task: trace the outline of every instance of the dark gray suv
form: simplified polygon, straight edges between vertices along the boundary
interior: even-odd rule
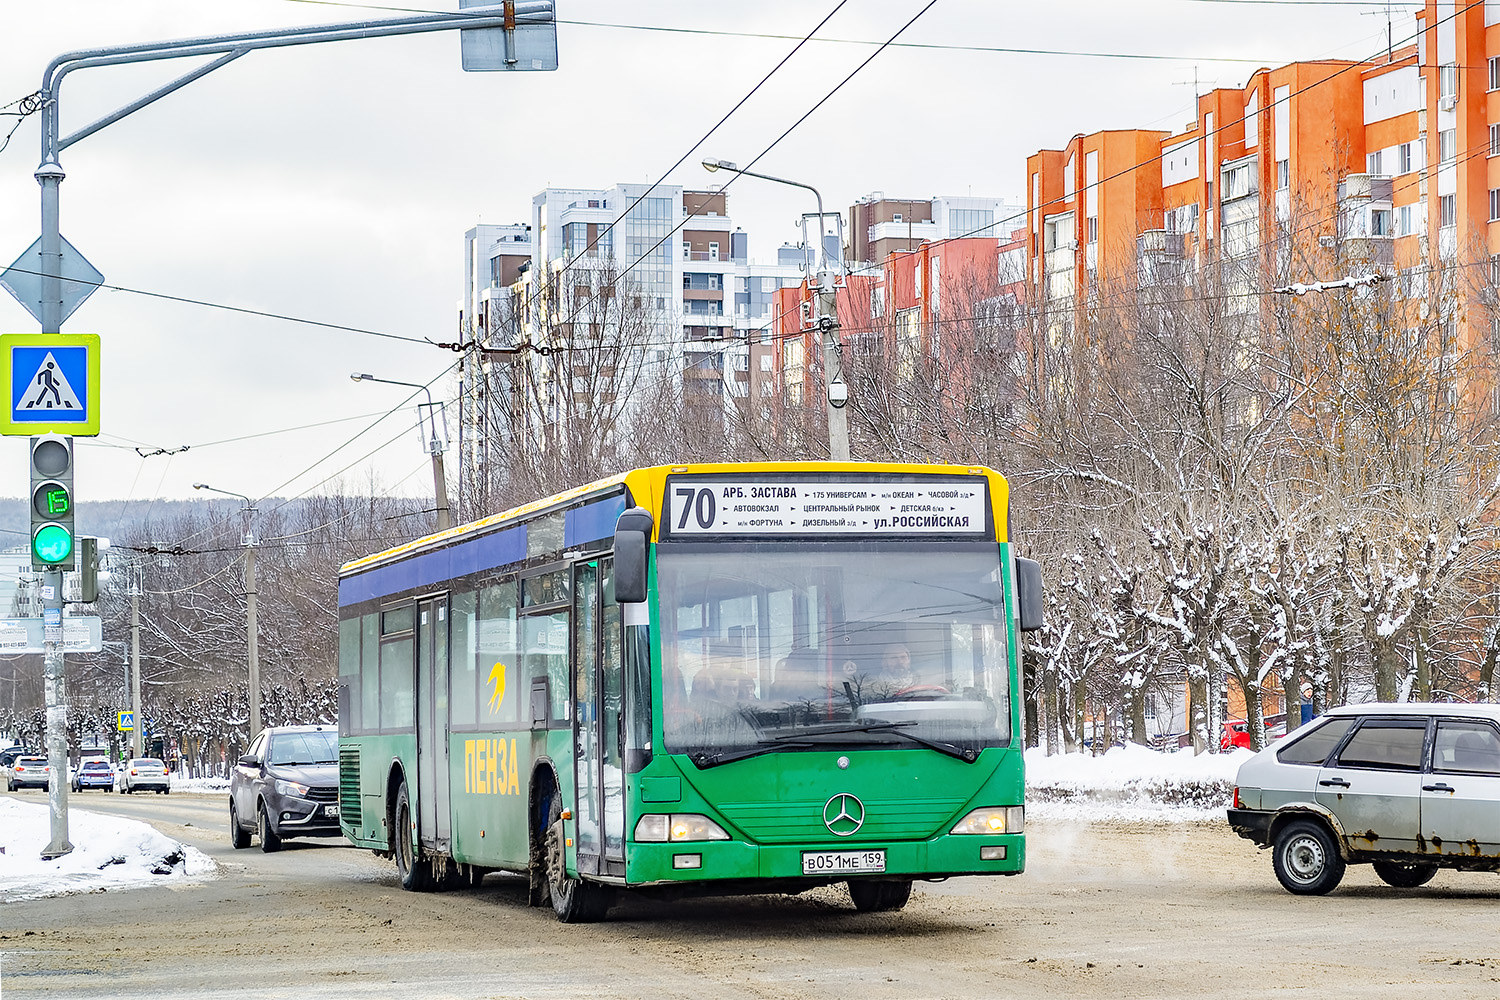
[[[229,810],[231,840],[235,849],[249,847],[252,831],[258,836],[263,852],[279,851],[283,840],[295,837],[342,837],[339,825],[338,784],[338,733],[335,725],[272,727],[262,731],[231,773]]]
[[[1376,875],[1391,886],[1410,888],[1430,882],[1440,867],[1500,872],[1500,705],[1404,703],[1351,706],[1333,710],[1245,762],[1239,769],[1229,823],[1235,832],[1272,851],[1274,873],[1288,892],[1311,895],[1328,893],[1338,885],[1349,863],[1372,863]]]

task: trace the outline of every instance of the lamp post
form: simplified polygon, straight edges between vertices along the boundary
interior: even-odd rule
[[[444,435],[439,433],[437,404],[433,402],[431,393],[426,385],[376,377],[369,374],[355,372],[349,376],[354,382],[367,381],[420,389],[427,395],[426,414],[424,418],[424,434],[432,463],[437,521],[437,530],[442,531],[449,529],[452,524],[447,492],[443,454],[445,447]]]
[[[204,483],[195,483],[194,488],[241,499],[245,504],[243,511],[245,524],[243,542],[245,549],[245,587],[247,599],[247,618],[249,731],[248,738],[252,742],[261,730],[260,696],[261,692],[258,659],[257,595],[255,565],[255,539],[253,531],[253,519],[256,509],[254,502],[245,495],[216,488]],[[141,720],[137,719],[137,729],[138,733]]]
[[[819,237],[817,252],[813,260],[806,262],[805,272],[810,280],[815,269],[816,275],[814,322],[821,340],[826,390],[828,435],[830,458],[835,461],[849,461],[850,451],[846,407],[848,399],[848,388],[842,374],[836,303],[836,273],[827,261],[823,203],[820,193],[811,185],[742,168],[729,161],[717,159],[704,159],[701,164],[709,173],[721,170],[804,189],[813,193],[817,206]]]

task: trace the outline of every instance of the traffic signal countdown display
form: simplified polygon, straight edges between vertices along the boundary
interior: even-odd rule
[[[30,438],[31,517],[31,552],[34,571],[73,570],[75,543],[73,486],[73,441],[71,437],[50,434]]]

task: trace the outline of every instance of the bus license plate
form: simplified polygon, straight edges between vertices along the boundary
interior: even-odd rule
[[[323,807],[325,815],[334,818],[338,818],[340,813],[340,806],[337,804],[328,804]]]
[[[886,858],[884,850],[868,850],[864,851],[838,851],[804,852],[802,856],[803,875],[814,875],[860,873],[881,873],[885,871]]]

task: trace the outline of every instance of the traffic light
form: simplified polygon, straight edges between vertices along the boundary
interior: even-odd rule
[[[73,439],[67,436],[48,434],[31,438],[30,449],[31,513],[31,547],[33,570],[38,572],[72,570],[74,565]]]
[[[111,575],[104,569],[105,555],[111,543],[109,538],[98,538],[85,536],[78,539],[78,564],[80,603],[92,603],[97,600],[100,583],[107,583]]]

